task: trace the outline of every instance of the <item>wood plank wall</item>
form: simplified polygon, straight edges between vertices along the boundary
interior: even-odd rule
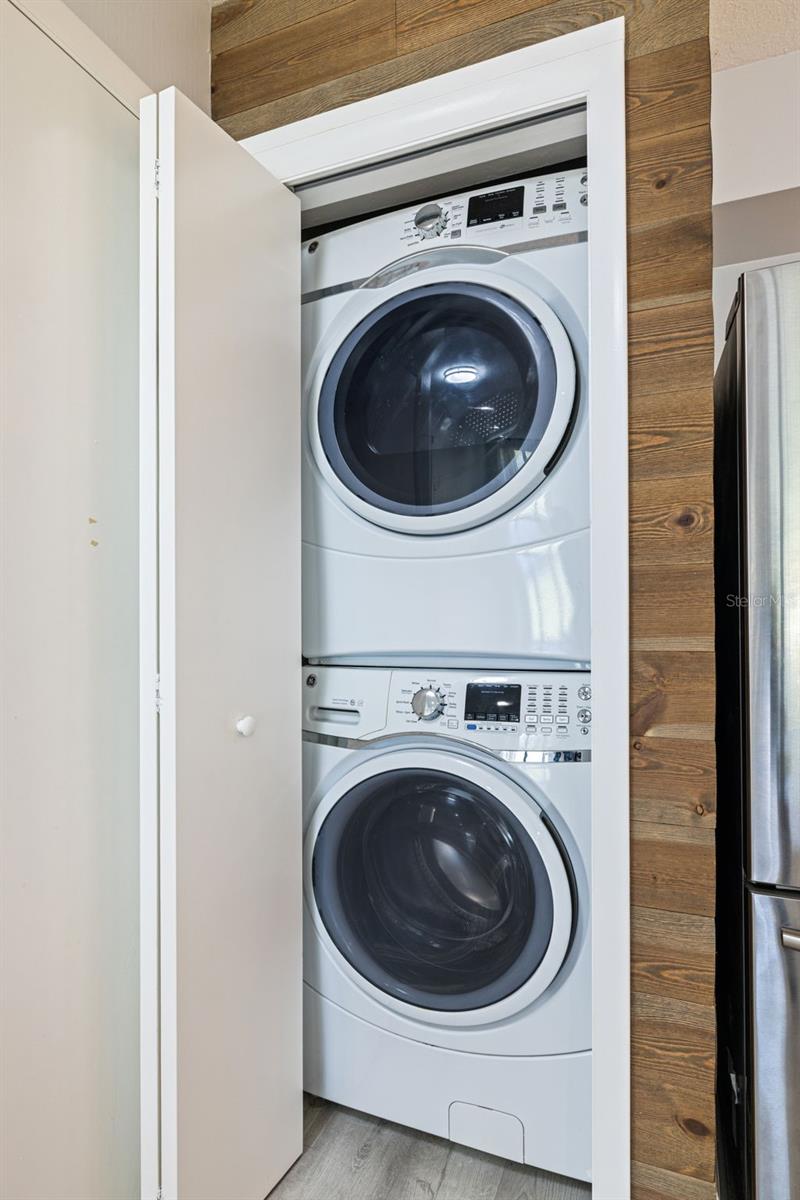
[[[213,12],[212,112],[221,125],[238,138],[619,15],[627,17],[628,199],[629,210],[632,671],[631,710],[633,946],[633,1172],[635,1200],[714,1200],[714,1079],[713,944],[715,802],[711,447],[712,397],[710,68],[708,38],[708,0],[229,0]]]

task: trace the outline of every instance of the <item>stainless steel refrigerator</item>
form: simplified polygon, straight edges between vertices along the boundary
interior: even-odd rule
[[[800,1200],[800,260],[743,274],[740,279],[715,380],[715,553],[718,795],[717,861],[718,1177],[721,1200]]]

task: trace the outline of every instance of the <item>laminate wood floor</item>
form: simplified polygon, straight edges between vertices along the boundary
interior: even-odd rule
[[[450,1142],[308,1096],[305,1105],[304,1153],[271,1194],[268,1200],[590,1200],[591,1186],[461,1147]]]

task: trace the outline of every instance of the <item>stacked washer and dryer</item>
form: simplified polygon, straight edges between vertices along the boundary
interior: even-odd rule
[[[591,734],[587,344],[587,176],[577,168],[514,181],[392,212],[327,232],[303,246],[304,436],[304,573],[305,1085],[315,1095],[508,1158],[586,1180],[591,1174],[590,780]]]

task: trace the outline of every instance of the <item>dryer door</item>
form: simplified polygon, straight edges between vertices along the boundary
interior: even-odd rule
[[[343,501],[377,524],[408,533],[443,533],[479,525],[515,503],[541,483],[567,429],[575,398],[575,362],[564,328],[544,302],[514,281],[496,278],[489,269],[462,270],[463,277],[439,282],[442,270],[430,272],[433,281],[423,286],[404,284],[364,314],[365,305],[374,304],[375,291],[356,297],[349,312],[361,318],[334,331],[336,347],[317,380],[312,406],[317,425],[311,431],[318,459]]]
[[[407,750],[387,754],[347,776],[318,810],[308,838],[310,901],[326,942],[351,976],[385,1004],[428,1021],[479,1025],[521,1009],[546,989],[565,959],[572,927],[572,901],[561,851],[533,800],[498,771],[459,754]]]

